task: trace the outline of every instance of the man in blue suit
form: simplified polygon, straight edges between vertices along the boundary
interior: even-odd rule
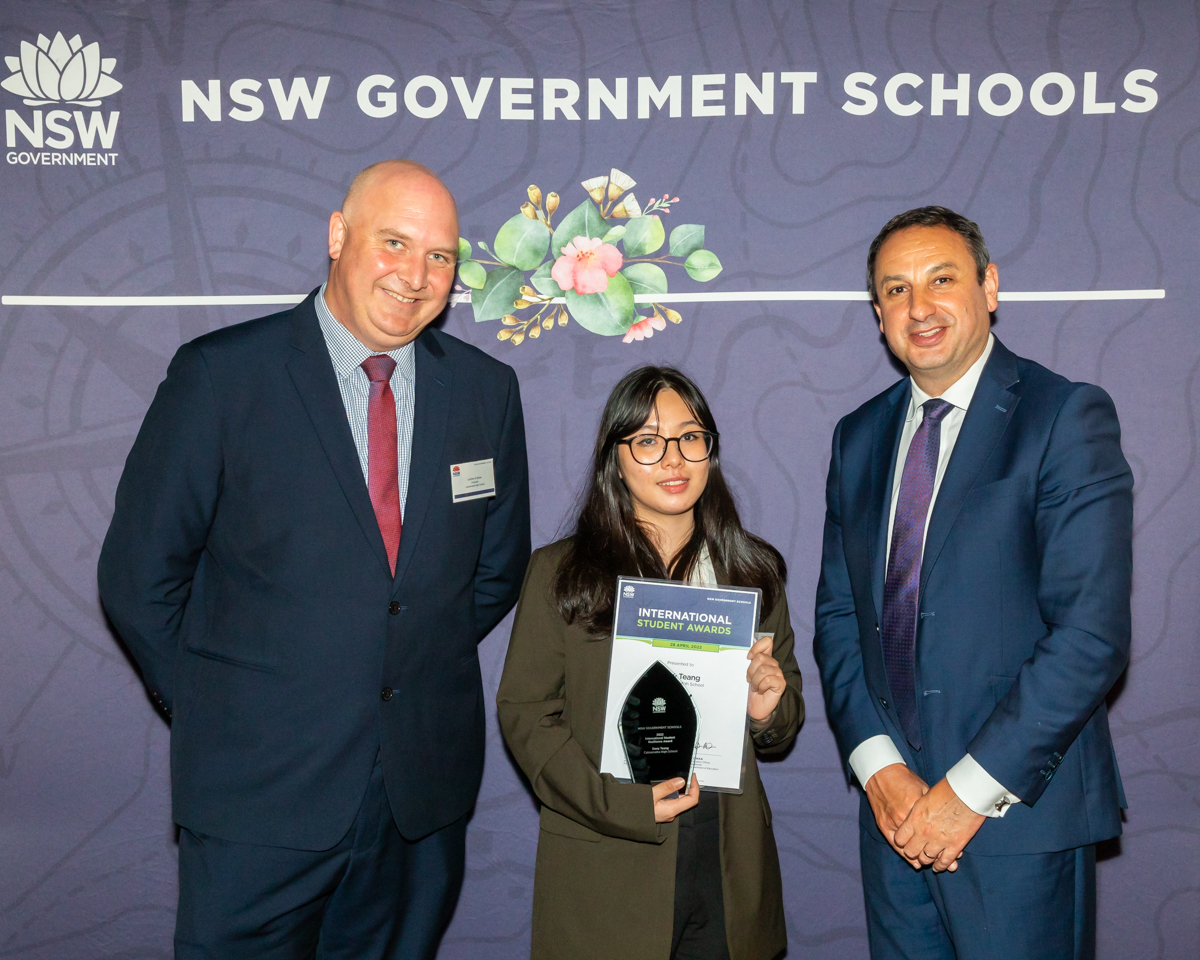
[[[385,161],[359,173],[329,227],[329,279],[295,309],[211,333],[179,348],[128,457],[98,569],[103,606],[136,660],[152,698],[172,720],[173,814],[180,827],[176,956],[184,958],[432,958],[462,884],[466,822],[482,776],[484,703],[476,645],[510,609],[518,594],[530,551],[528,481],[521,401],[512,369],[429,325],[446,306],[455,273],[459,230],[454,199],[432,172],[410,161]]]
[[[942,207],[924,207],[894,217],[875,238],[868,259],[868,286],[886,343],[910,375],[840,420],[833,441],[814,644],[828,715],[842,756],[864,789],[860,807],[860,855],[872,957],[973,960],[1090,958],[1095,952],[1095,844],[1120,834],[1124,799],[1107,722],[1105,697],[1127,664],[1130,639],[1132,476],[1122,453],[1114,403],[1100,387],[1070,381],[1008,351],[989,330],[1000,281],[977,225]]]

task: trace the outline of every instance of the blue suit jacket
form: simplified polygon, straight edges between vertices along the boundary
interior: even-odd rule
[[[817,595],[814,652],[820,668],[827,711],[843,759],[870,736],[889,734],[913,770],[933,785],[967,752],[1024,803],[985,823],[968,848],[977,855],[1046,852],[1089,844],[1120,834],[1123,795],[1108,726],[1104,697],[1127,665],[1130,637],[1132,475],[1120,449],[1119,423],[1110,397],[1098,387],[1068,381],[1034,362],[1015,356],[997,340],[967,412],[929,521],[921,574],[915,684],[923,749],[913,750],[902,732],[888,685],[880,641],[888,516],[898,442],[911,395],[907,378],[843,418],[835,430],[828,481],[822,569]],[[862,824],[879,835],[865,796],[860,805]]]
[[[396,575],[391,573],[330,358],[313,306],[315,292],[295,309],[214,332],[178,349],[127,460],[98,569],[104,608],[136,659],[151,694],[173,713],[171,762],[175,821],[194,831],[237,841],[319,850],[336,845],[353,821],[379,750],[396,823],[405,837],[417,838],[460,818],[473,805],[482,771],[484,739],[483,695],[476,645],[515,603],[530,552],[528,482],[522,407],[512,369],[446,334],[427,328],[416,341],[412,463]],[[451,503],[451,463],[493,458],[498,492],[494,498]]]

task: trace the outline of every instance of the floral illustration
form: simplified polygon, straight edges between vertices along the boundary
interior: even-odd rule
[[[596,239],[581,236],[575,238],[563,248],[551,271],[551,278],[564,290],[574,290],[577,294],[585,295],[604,292],[608,286],[609,279],[617,274],[623,264],[623,257],[616,247]]]
[[[116,58],[101,58],[99,45],[96,41],[85,46],[78,34],[68,42],[60,31],[52,41],[40,34],[35,45],[22,40],[19,56],[5,56],[5,62],[13,74],[0,83],[0,87],[24,98],[24,103],[33,106],[57,103],[72,103],[90,107],[100,106],[100,99],[122,89],[122,84],[109,76],[116,65]]]
[[[484,240],[476,243],[488,258],[473,256],[474,246],[464,238],[459,241],[459,280],[470,289],[475,321],[501,320],[497,339],[517,345],[573,320],[591,333],[621,337],[627,343],[643,340],[683,320],[679,313],[654,299],[667,293],[668,279],[664,266],[681,266],[692,279],[705,283],[718,275],[723,268],[717,256],[704,248],[705,226],[681,223],[667,235],[662,219],[680,199],[666,194],[642,206],[631,191],[637,182],[615,167],[608,174],[582,182],[588,197],[554,224],[561,200],[558,193],[543,194],[539,187],[531,184],[519,212],[501,226],[490,247]]]

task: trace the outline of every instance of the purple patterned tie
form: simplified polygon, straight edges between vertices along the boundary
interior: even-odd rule
[[[913,437],[907,454],[896,504],[884,591],[882,635],[882,645],[888,682],[902,727],[910,743],[920,748],[920,736],[916,713],[915,680],[915,647],[920,577],[925,526],[935,482],[940,448],[941,421],[954,406],[950,402],[932,398],[923,404],[924,417]]]

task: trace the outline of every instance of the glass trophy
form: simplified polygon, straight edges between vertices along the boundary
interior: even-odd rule
[[[642,675],[633,686],[624,702],[620,722],[621,734],[633,781],[640,784],[652,784],[675,778],[687,780],[692,768],[697,738],[698,722],[696,709],[689,693],[672,672],[657,660]]]

